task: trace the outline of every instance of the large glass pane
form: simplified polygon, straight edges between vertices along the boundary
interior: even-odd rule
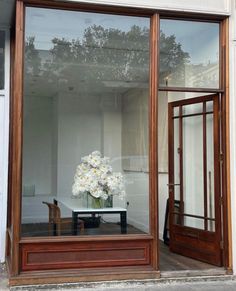
[[[0,90],[4,89],[5,69],[4,71],[5,65],[5,56],[4,58],[5,52],[5,33],[4,31],[0,31]]]
[[[160,86],[171,87],[219,88],[219,23],[212,23],[192,21],[173,20],[167,19],[161,19],[160,26],[160,73],[159,78],[160,82]]]
[[[22,236],[77,235],[136,233],[141,234],[149,232],[149,204],[148,121],[149,73],[149,18],[57,10],[53,9],[26,8],[25,35],[24,108],[23,133],[22,219]],[[54,221],[50,224],[48,215],[50,208],[58,212],[58,206],[60,211],[60,223]],[[59,205],[50,205],[55,201]],[[126,226],[125,215],[128,221]]]

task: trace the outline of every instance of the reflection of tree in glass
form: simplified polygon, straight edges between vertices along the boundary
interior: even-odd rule
[[[27,74],[38,75],[40,71],[41,65],[41,59],[39,55],[39,53],[35,48],[34,41],[35,43],[35,37],[28,37],[25,44],[25,73]]]
[[[95,25],[86,29],[82,40],[73,40],[70,42],[63,39],[56,38],[52,40],[53,44],[53,47],[50,51],[52,58],[50,68],[52,72],[60,72],[60,76],[75,78],[80,80],[107,81],[112,81],[116,80],[121,81],[147,81],[149,57],[149,30],[145,28],[143,29],[137,26],[133,26],[128,32],[124,32],[118,29],[106,29],[101,26]]]
[[[182,48],[181,44],[176,42],[176,38],[174,35],[166,36],[161,30],[160,35],[160,73],[159,77],[160,79],[160,83],[163,85],[168,85],[168,80],[171,79],[171,81],[178,80],[178,84],[184,82],[185,76],[185,66],[189,61],[190,57],[188,53],[183,51]]]
[[[42,82],[57,82],[58,78],[66,80],[73,83],[78,81],[85,82],[89,80],[93,82],[94,86],[105,86],[102,82],[107,81],[138,82],[142,82],[147,83],[149,76],[149,29],[133,25],[129,31],[123,31],[111,28],[107,29],[101,26],[93,25],[85,30],[82,38],[80,39],[69,41],[64,38],[56,38],[52,39],[53,46],[48,53],[47,62],[44,62],[41,57],[41,52],[36,50],[34,44],[35,37],[29,37],[26,42],[25,47],[25,60],[26,72],[33,75],[37,74],[41,71],[41,76],[44,77]],[[164,80],[167,77],[174,71],[178,71],[178,79],[184,79],[184,66],[188,61],[189,57],[188,53],[184,52],[181,47],[181,44],[177,43],[174,36],[170,36],[166,37],[161,31],[160,40],[160,50],[161,54],[160,65],[160,80]]]

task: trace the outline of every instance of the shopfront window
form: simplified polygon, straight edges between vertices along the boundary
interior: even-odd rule
[[[205,88],[219,88],[219,23],[215,23],[191,21],[174,20],[166,19],[161,19],[160,26],[160,87],[182,87]]]
[[[125,234],[141,234],[149,232],[149,189],[148,138],[149,62],[149,18],[69,11],[50,9],[27,8],[25,25],[24,79],[23,158],[22,189],[22,236]]]
[[[5,33],[4,31],[0,31],[0,90],[4,89],[5,69],[4,71],[5,63],[5,56],[4,58],[5,52]]]

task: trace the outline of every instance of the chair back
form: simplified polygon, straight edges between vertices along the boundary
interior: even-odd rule
[[[61,218],[61,213],[60,208],[56,205],[55,204],[43,201],[42,203],[48,206],[49,212],[49,223],[59,223]]]

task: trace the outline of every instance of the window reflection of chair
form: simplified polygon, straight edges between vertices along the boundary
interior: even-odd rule
[[[43,201],[42,203],[48,206],[49,212],[48,228],[49,234],[60,235],[61,235],[61,230],[63,225],[70,225],[72,231],[72,218],[62,218],[61,216],[61,212],[60,208],[56,205],[52,203],[50,203]],[[80,232],[83,233],[84,231],[84,221],[78,219],[78,225],[80,229]],[[56,228],[54,232],[54,227],[56,224]]]

